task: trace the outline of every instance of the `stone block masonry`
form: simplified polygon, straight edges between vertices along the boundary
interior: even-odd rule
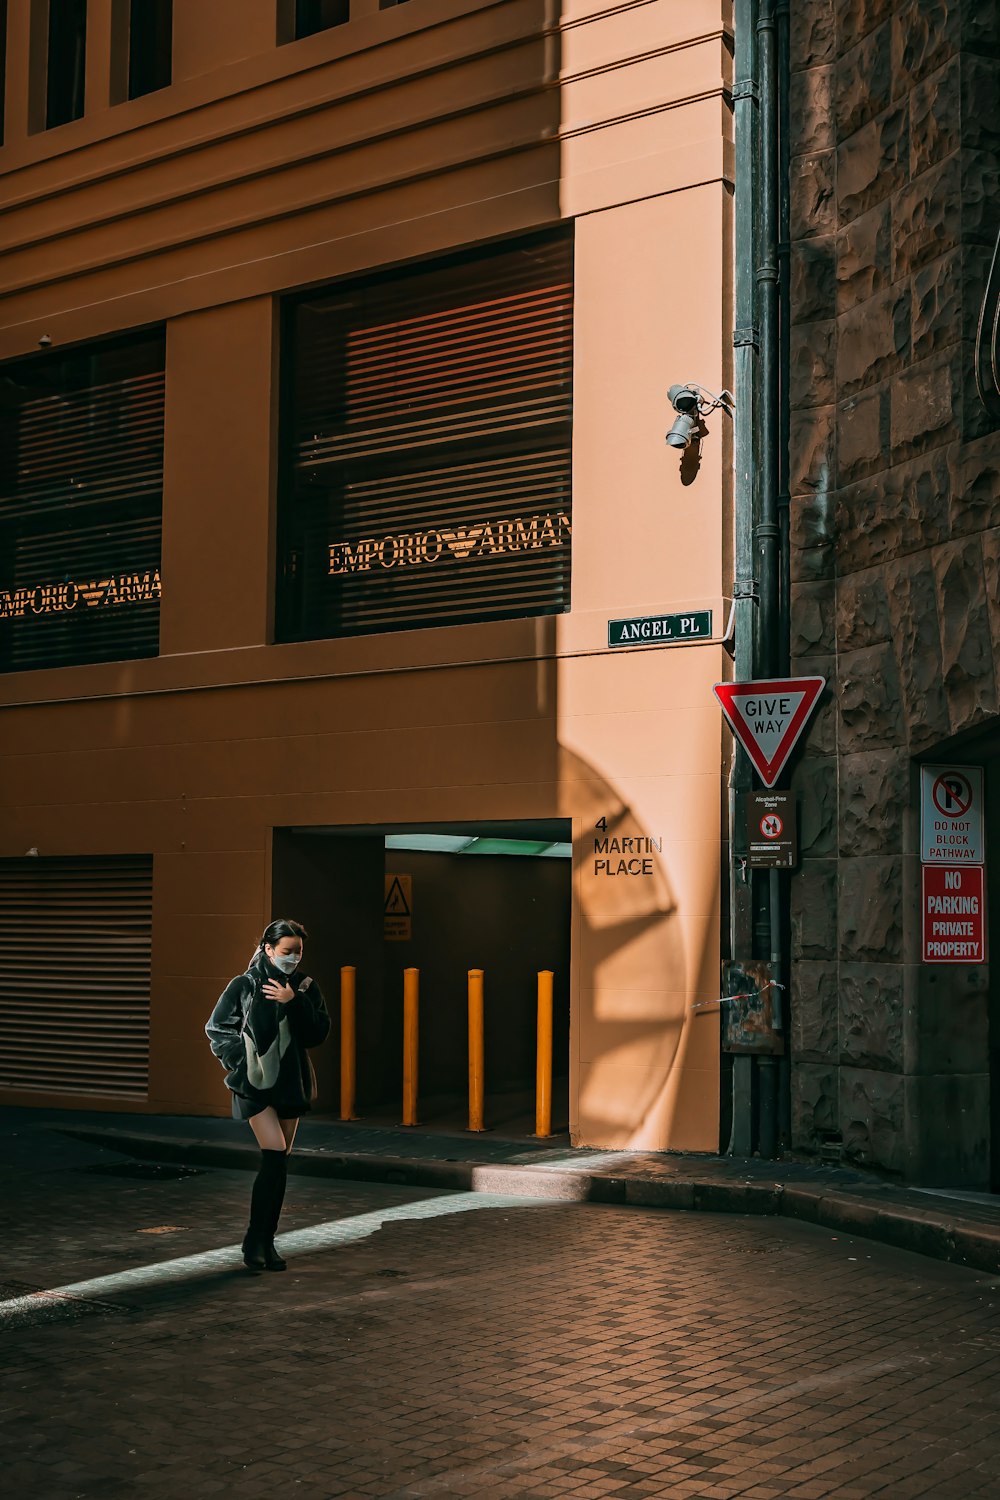
[[[994,103],[1000,95],[1000,4],[971,5],[962,0],[810,0],[791,8],[791,329],[790,333],[792,673],[811,671],[821,656],[830,687],[793,774],[801,802],[802,862],[791,896],[793,1118],[795,1145],[809,1150],[838,1139],[848,1160],[918,1180],[985,1188],[989,1175],[988,974],[919,966],[913,758],[996,728],[1000,748],[1000,440],[975,392],[972,343],[1000,209],[1000,136]],[[955,1123],[940,1113],[953,1103]]]

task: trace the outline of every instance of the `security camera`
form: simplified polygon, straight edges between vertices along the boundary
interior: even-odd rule
[[[726,390],[718,396],[704,390],[694,382],[672,385],[668,391],[668,398],[678,415],[666,435],[666,444],[674,448],[685,449],[698,437],[702,418],[711,411],[720,408],[732,411],[735,406],[731,394]]]
[[[668,398],[675,409],[679,413],[688,414],[698,409],[700,402],[700,395],[699,388],[691,385],[674,384],[668,389]]]
[[[45,334],[39,338],[38,343],[39,347],[44,348],[49,348],[52,344],[52,340],[50,336]]]
[[[686,449],[697,434],[699,422],[699,393],[697,387],[677,384],[670,387],[668,391],[668,398],[678,415],[666,436],[667,445],[680,449]]]
[[[698,423],[697,417],[682,412],[676,419],[666,435],[666,443],[672,447],[682,449],[687,448],[697,433]]]

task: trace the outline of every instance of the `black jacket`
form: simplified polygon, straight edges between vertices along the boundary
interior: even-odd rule
[[[307,975],[296,972],[290,976],[283,975],[262,957],[255,961],[247,972],[232,979],[221,995],[205,1028],[213,1053],[227,1070],[226,1085],[231,1091],[252,1099],[272,1097],[286,1107],[303,1111],[309,1108],[312,1092],[312,1075],[307,1049],[317,1046],[325,1039],[330,1029],[330,1018],[318,984]],[[281,1059],[279,1079],[271,1090],[263,1091],[255,1088],[248,1080],[248,1052],[244,1034],[252,1002],[256,1006],[273,1004],[276,1013],[289,1022],[291,1042]],[[260,991],[267,978],[290,985],[295,992],[293,999],[284,1004],[269,1001]]]

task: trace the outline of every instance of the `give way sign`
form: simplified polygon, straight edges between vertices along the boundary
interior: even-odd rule
[[[772,787],[780,774],[801,734],[825,684],[823,676],[715,684],[713,689],[731,729],[745,750],[765,786]]]

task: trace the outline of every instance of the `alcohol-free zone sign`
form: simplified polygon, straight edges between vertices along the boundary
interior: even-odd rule
[[[985,861],[983,815],[983,772],[980,766],[934,766],[921,766],[921,860],[923,864],[982,865]]]
[[[983,866],[953,867],[923,865],[922,870],[922,961],[928,963],[984,963],[985,957],[984,873]]]

